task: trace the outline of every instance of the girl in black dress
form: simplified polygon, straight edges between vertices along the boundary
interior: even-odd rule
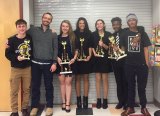
[[[76,43],[77,47],[79,50],[77,59],[76,68],[77,71],[75,77],[76,75],[76,82],[75,80],[76,87],[77,103],[77,108],[82,108],[81,97],[81,76],[83,79],[83,88],[84,92],[83,97],[83,108],[87,109],[88,107],[88,93],[89,85],[89,81],[88,77],[90,72],[90,60],[92,51],[91,44],[91,31],[89,29],[88,24],[86,19],[82,17],[80,17],[77,22],[76,27],[75,34],[77,39]],[[80,60],[81,55],[83,57],[81,61]]]
[[[105,110],[108,106],[107,98],[108,94],[108,73],[111,72],[111,67],[110,62],[108,58],[108,48],[109,40],[108,38],[111,34],[109,32],[105,31],[105,24],[103,20],[102,19],[98,19],[95,24],[96,30],[97,31],[93,32],[93,51],[94,55],[93,70],[96,74],[96,86],[97,98],[97,102],[96,106],[98,109],[101,108],[101,95],[100,91],[101,81],[103,81],[103,105],[104,106],[102,106]],[[97,52],[98,50],[99,48],[99,53]],[[97,54],[101,53],[100,54],[100,55]]]
[[[60,66],[64,65],[60,63],[62,63],[63,56],[64,56],[63,52],[64,54],[64,48],[63,50],[64,46],[63,47],[62,43],[66,43],[66,46],[65,46],[67,57],[69,58],[69,65],[71,66],[71,70],[74,74],[73,68],[74,70],[73,66],[75,61],[77,57],[77,53],[78,53],[75,47],[75,35],[73,31],[72,32],[72,27],[69,21],[67,20],[63,20],[65,21],[62,21],[60,28],[60,35],[58,37],[58,49],[59,47],[58,56],[58,68],[60,71]],[[66,112],[70,112],[70,101],[71,97],[72,83],[71,85],[72,81],[72,73],[68,73],[70,74],[59,74],[60,87],[61,91],[62,103],[62,110],[66,110]],[[68,64],[64,64],[67,65],[68,65]]]

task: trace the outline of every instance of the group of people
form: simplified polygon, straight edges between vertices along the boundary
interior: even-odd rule
[[[123,107],[125,110],[120,116],[127,116],[135,112],[134,108],[135,98],[135,84],[137,79],[139,99],[140,97],[141,112],[146,116],[151,116],[146,107],[147,100],[145,91],[147,82],[148,70],[148,48],[151,44],[147,35],[143,28],[137,26],[138,20],[137,16],[131,13],[126,17],[128,28],[122,29],[122,22],[120,18],[116,17],[111,20],[112,26],[114,30],[113,34],[105,30],[106,26],[104,21],[102,19],[98,19],[95,24],[96,31],[92,32],[90,30],[86,19],[82,17],[79,18],[77,22],[75,31],[73,31],[71,24],[69,20],[62,20],[60,27],[60,33],[58,36],[50,27],[53,17],[51,13],[48,12],[43,14],[42,19],[42,23],[40,27],[31,26],[27,31],[27,22],[22,19],[17,20],[16,23],[17,34],[9,38],[6,46],[5,55],[11,62],[11,67],[10,86],[11,90],[10,94],[11,100],[11,107],[12,111],[11,116],[18,116],[18,90],[22,79],[23,98],[22,105],[22,112],[23,116],[35,116],[37,115],[40,99],[40,88],[42,75],[43,75],[46,94],[46,116],[51,116],[53,113],[53,81],[53,72],[57,73],[59,78],[62,102],[62,111],[70,112],[70,107],[72,84],[73,77],[75,77],[75,84],[77,99],[77,109],[88,109],[88,103],[89,79],[89,73],[95,73],[96,79],[96,84],[97,102],[96,106],[99,110],[101,107],[104,109],[108,108],[108,73],[114,72],[117,85],[117,91],[118,103],[115,108],[119,109]],[[109,36],[114,36],[116,45],[112,48],[116,51],[120,49],[124,50],[127,55],[126,57],[118,60],[108,58],[108,51],[110,47]],[[67,74],[60,73],[62,70],[62,63],[64,56],[64,47],[69,61],[69,65],[71,73],[65,73]],[[31,92],[31,112],[29,113],[28,109],[30,94]],[[83,101],[82,103],[81,84],[81,78],[83,78]],[[101,99],[101,80],[103,83],[103,103]],[[78,60],[79,54],[85,57],[83,60]],[[65,43],[65,48],[63,44],[63,43]]]

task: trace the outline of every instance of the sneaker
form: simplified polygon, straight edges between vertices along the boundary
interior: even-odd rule
[[[147,108],[142,108],[141,111],[142,114],[144,114],[144,116],[150,116],[152,115],[148,112]]]
[[[132,108],[128,107],[125,111],[121,113],[121,116],[129,116],[130,114],[135,113],[135,112],[134,108]]]
[[[53,108],[46,108],[46,116],[52,116],[53,114]]]
[[[12,112],[10,116],[19,116],[18,112]]]
[[[123,105],[122,103],[118,103],[115,108],[116,109],[120,109],[124,106]]]
[[[30,116],[36,116],[38,111],[38,108],[33,108],[30,113]]]

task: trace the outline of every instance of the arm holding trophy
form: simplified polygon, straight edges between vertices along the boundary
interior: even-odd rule
[[[112,59],[116,59],[117,61],[122,58],[127,56],[127,54],[125,54],[125,51],[121,49],[120,49],[118,41],[117,43],[116,40],[117,38],[115,40],[114,36],[110,36],[109,39],[110,42],[109,47],[109,52],[108,50],[109,57],[108,58]],[[120,36],[116,36],[118,37]]]

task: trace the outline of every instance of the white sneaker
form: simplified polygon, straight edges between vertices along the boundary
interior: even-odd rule
[[[38,108],[33,108],[30,113],[30,116],[36,116],[38,111]]]
[[[52,116],[53,114],[53,108],[46,108],[46,116]]]

